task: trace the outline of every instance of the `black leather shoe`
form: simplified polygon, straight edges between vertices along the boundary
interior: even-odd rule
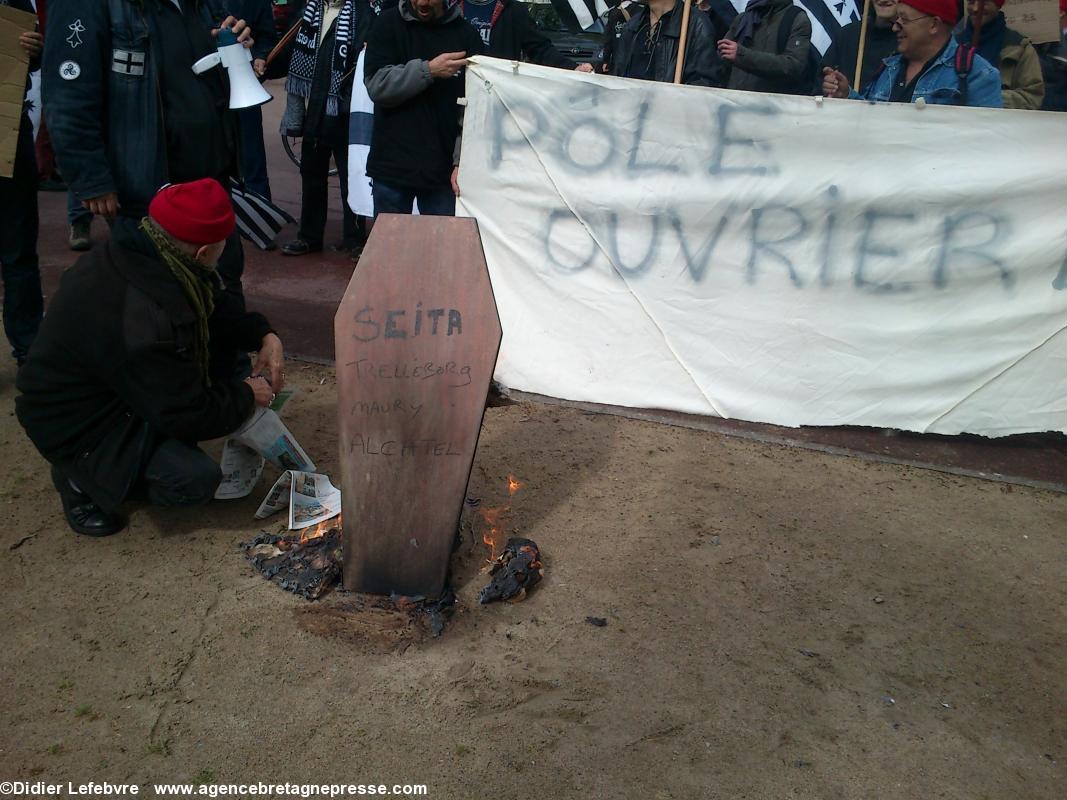
[[[88,495],[74,488],[66,478],[53,466],[51,472],[52,481],[60,496],[65,517],[68,524],[76,533],[96,537],[112,535],[122,530],[125,526],[124,521],[116,515],[107,513],[97,506]]]
[[[281,251],[283,255],[292,256],[300,256],[315,252],[320,252],[322,249],[321,245],[317,246],[313,246],[304,240],[298,238],[282,246]]]

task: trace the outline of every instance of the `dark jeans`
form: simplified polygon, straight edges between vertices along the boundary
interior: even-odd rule
[[[240,134],[240,165],[245,184],[249,189],[266,198],[271,200],[271,193],[268,176],[263,130],[261,105],[237,111]]]
[[[143,476],[144,485],[151,503],[158,506],[180,506],[204,504],[211,500],[222,479],[222,473],[218,464],[198,447],[186,444],[174,439],[165,439],[155,450],[149,458]]]
[[[24,114],[18,136],[13,178],[0,178],[0,264],[4,291],[3,310],[3,328],[17,360],[24,358],[37,332],[42,319],[43,303],[38,257],[36,249],[39,223],[37,193],[38,172],[32,135],[32,126]]]
[[[75,223],[83,221],[91,224],[94,215],[88,209],[83,206],[81,202],[72,191],[68,190],[67,195],[68,225],[73,226]]]
[[[387,185],[378,180],[374,180],[372,187],[375,215],[382,213],[412,214],[414,200],[418,200],[419,214],[426,215],[454,216],[456,198],[450,186],[431,190],[418,190]]]
[[[322,248],[327,220],[329,168],[331,154],[338,168],[343,210],[343,238],[347,244],[354,245],[361,241],[356,219],[347,202],[348,184],[347,156],[348,152],[347,125],[342,125],[340,131],[323,138],[314,139],[304,138],[301,144],[301,163],[302,193],[301,216],[298,236],[313,248]]]

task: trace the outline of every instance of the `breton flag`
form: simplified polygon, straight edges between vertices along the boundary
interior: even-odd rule
[[[289,214],[260,195],[250,190],[234,178],[231,178],[230,192],[238,230],[241,236],[249,240],[261,249],[267,249],[280,231],[287,223],[294,223],[295,219]]]
[[[374,218],[374,210],[372,190],[372,180],[366,173],[373,126],[374,105],[367,92],[364,80],[365,48],[359,55],[355,69],[351,97],[349,135],[348,168],[348,194],[346,201],[354,214],[370,218]],[[413,205],[413,214],[419,214],[417,200]]]
[[[569,29],[595,33],[603,32],[603,22],[609,12],[609,8],[605,0],[551,0],[551,4],[563,22]]]
[[[348,205],[354,214],[371,218],[374,216],[373,202],[370,178],[365,174],[371,141],[374,106],[367,92],[364,81],[364,71],[365,49],[359,55],[353,78],[350,113],[348,164]]]

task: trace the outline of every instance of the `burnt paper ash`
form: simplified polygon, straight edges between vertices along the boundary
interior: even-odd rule
[[[423,622],[433,638],[439,637],[450,619],[454,610],[456,602],[456,596],[451,586],[446,586],[441,596],[436,600],[428,600],[422,596],[406,596],[391,594],[389,600],[396,609],[407,612],[412,618]]]
[[[428,601],[420,597],[385,596],[346,592],[342,589],[334,596],[320,603],[301,604],[292,610],[300,628],[315,635],[345,641],[368,651],[381,653],[402,652],[409,646],[440,636],[455,609],[456,596],[448,588],[439,600]]]
[[[541,581],[543,570],[538,545],[531,540],[518,537],[513,537],[508,539],[502,553],[492,563],[488,573],[492,576],[490,583],[480,591],[479,602],[484,604],[497,600],[512,602],[518,602],[524,599],[528,590]]]
[[[299,595],[309,600],[316,600],[333,588],[340,580],[342,560],[341,528],[334,527],[313,538],[305,538],[299,534],[281,535],[264,532],[242,546],[247,557],[258,571],[281,588]]]

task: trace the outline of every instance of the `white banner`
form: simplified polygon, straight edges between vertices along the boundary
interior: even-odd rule
[[[1062,158],[1067,116],[1050,113],[860,102],[744,93],[625,80],[481,58],[469,70],[461,168],[461,212],[477,218],[504,329],[496,379],[511,388],[576,400],[705,414],[786,425],[865,425],[952,434],[965,431],[992,436],[1067,428],[1067,159]]]

